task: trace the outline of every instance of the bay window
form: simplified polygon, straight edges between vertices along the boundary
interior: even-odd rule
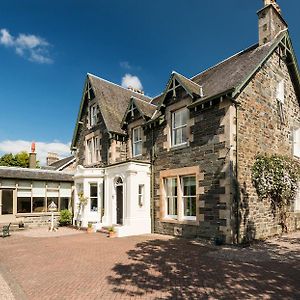
[[[187,126],[188,114],[188,110],[187,108],[183,108],[172,113],[172,137],[171,135],[172,146],[174,146],[183,145],[187,143]]]
[[[144,184],[140,184],[138,187],[138,203],[141,208],[144,204],[144,186],[145,188]]]
[[[90,183],[90,210],[93,212],[97,212],[98,210],[98,187],[97,183]]]

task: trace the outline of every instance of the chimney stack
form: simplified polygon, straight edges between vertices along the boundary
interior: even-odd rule
[[[31,152],[29,154],[29,168],[31,169],[35,169],[37,164],[36,158],[35,147],[35,142],[32,142],[31,148]]]
[[[259,46],[263,45],[274,40],[278,33],[283,30],[288,28],[287,24],[281,15],[281,10],[279,6],[275,0],[263,0],[264,6],[261,10],[257,12],[259,19]]]
[[[59,160],[58,154],[57,153],[49,152],[46,159],[47,160],[46,162],[47,166],[48,166],[55,162]]]

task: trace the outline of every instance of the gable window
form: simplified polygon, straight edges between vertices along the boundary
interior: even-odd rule
[[[137,127],[132,130],[132,141],[133,157],[137,156],[142,155],[142,127]]]
[[[86,141],[86,163],[89,164],[97,163],[97,162],[101,161],[100,143],[101,141],[99,136],[94,136],[94,137]]]
[[[98,210],[98,188],[97,183],[90,183],[90,210],[93,212],[97,212]]]
[[[92,127],[96,125],[98,121],[98,111],[97,104],[95,104],[91,106],[90,109],[90,126]]]
[[[176,146],[183,145],[187,143],[187,127],[188,111],[185,107],[172,113],[172,146]]]
[[[167,217],[175,219],[177,219],[178,215],[177,214],[177,178],[175,177],[173,178],[166,178],[164,181],[165,189],[166,201],[167,213]]]
[[[281,123],[283,124],[285,121],[284,110],[285,92],[285,85],[284,80],[282,80],[277,83],[276,96],[278,107],[278,112],[280,119]]]
[[[276,96],[277,100],[283,104],[284,104],[285,96],[285,85],[284,80],[281,80],[281,81],[277,83],[277,91]]]
[[[183,177],[181,178],[182,190],[183,210],[184,214],[183,214],[185,219],[195,219],[196,217],[196,180],[195,176],[186,176],[188,177]]]
[[[293,152],[294,156],[296,156],[300,158],[300,128],[299,128],[295,130],[294,131],[294,141]]]

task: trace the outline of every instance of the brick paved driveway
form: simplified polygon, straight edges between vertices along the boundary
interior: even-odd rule
[[[300,232],[286,238],[276,239],[264,244],[259,244],[249,248],[238,249],[230,246],[218,248],[200,242],[196,242],[154,235],[150,236],[110,239],[101,234],[84,234],[47,238],[35,238],[26,236],[16,235],[0,240],[0,271],[9,284],[17,299],[131,299],[300,299]]]

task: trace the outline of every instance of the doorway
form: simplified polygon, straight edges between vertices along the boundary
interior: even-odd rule
[[[116,181],[115,185],[116,191],[116,223],[119,225],[123,225],[123,182],[121,178],[119,177]]]

